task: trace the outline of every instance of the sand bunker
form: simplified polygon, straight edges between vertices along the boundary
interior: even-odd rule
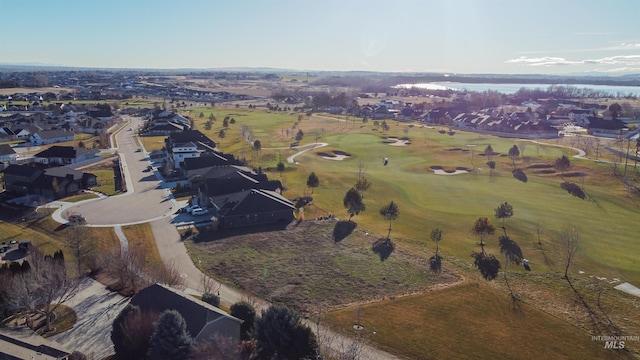
[[[389,137],[385,139],[385,144],[393,146],[406,146],[411,144],[410,140],[399,139],[395,137]]]
[[[463,167],[459,167],[455,168],[455,170],[450,169],[446,169],[441,166],[431,166],[430,169],[437,175],[452,175],[465,174],[470,172],[468,168]]]
[[[348,153],[343,151],[335,150],[329,153],[323,152],[318,152],[317,155],[324,159],[331,160],[341,161],[350,157],[352,155]]]

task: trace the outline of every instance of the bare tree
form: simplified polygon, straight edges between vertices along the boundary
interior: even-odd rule
[[[37,248],[33,248],[28,258],[31,267],[29,271],[14,275],[11,279],[10,291],[6,295],[9,299],[10,306],[15,309],[25,309],[33,313],[40,314],[45,317],[46,331],[51,331],[51,322],[54,311],[61,305],[73,297],[79,289],[80,279],[68,276],[65,268],[64,261],[57,260],[50,257],[45,257]]]
[[[359,191],[362,198],[364,198],[364,193],[371,187],[372,183],[366,178],[365,174],[365,165],[362,161],[358,161],[358,179],[354,187],[357,191]]]
[[[322,309],[318,309],[311,315],[310,319],[314,321],[313,328],[321,354],[325,359],[346,360],[355,360],[364,359],[364,348],[367,342],[367,336],[365,332],[361,330],[355,330],[351,336],[342,336],[330,330],[322,324],[323,318],[323,313]]]
[[[165,284],[169,286],[180,286],[184,284],[184,278],[182,277],[177,265],[173,262],[163,262],[162,264],[152,267],[149,272],[149,277],[155,282]]]
[[[567,227],[561,232],[560,237],[560,250],[564,265],[564,278],[569,281],[568,273],[571,265],[575,262],[575,259],[578,253],[579,247],[580,238],[578,229],[574,227]]]
[[[71,235],[67,240],[67,244],[74,256],[76,264],[77,275],[81,275],[92,257],[94,252],[93,242],[90,241],[88,234],[88,230],[86,226],[84,226],[85,222],[84,218],[79,214],[72,214],[69,219],[73,226]]]

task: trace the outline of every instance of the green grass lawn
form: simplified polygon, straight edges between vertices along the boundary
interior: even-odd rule
[[[299,128],[304,132],[303,145],[321,141],[330,145],[301,155],[282,174],[267,172],[271,179],[281,179],[286,188],[284,195],[293,198],[311,192],[305,186],[308,174],[315,171],[321,185],[313,191],[314,210],[308,209],[307,215],[332,213],[343,219],[349,217],[341,203],[345,194],[356,182],[359,168],[363,168],[372,185],[363,198],[368,209],[354,218],[360,231],[366,231],[375,237],[386,236],[388,224],[378,213],[379,208],[393,200],[400,208],[400,217],[392,223],[391,236],[398,250],[426,259],[434,253],[436,247],[428,238],[433,228],[443,229],[443,239],[439,246],[444,253],[443,267],[460,270],[468,277],[478,277],[470,256],[471,251],[479,250],[479,239],[470,232],[474,222],[480,216],[490,217],[498,228],[501,224],[494,218],[494,208],[506,201],[514,207],[514,216],[505,222],[509,236],[520,245],[533,270],[530,274],[520,267],[509,266],[510,275],[526,305],[524,313],[532,325],[530,332],[509,317],[503,279],[496,279],[491,295],[467,286],[435,293],[443,302],[477,297],[485,305],[491,297],[499,298],[485,314],[478,307],[469,317],[478,328],[487,314],[495,314],[496,323],[490,326],[500,339],[511,341],[514,337],[503,332],[512,327],[522,340],[513,349],[530,338],[532,346],[522,345],[522,349],[532,349],[530,358],[545,357],[564,343],[574,344],[576,337],[581,337],[578,353],[604,355],[599,352],[602,344],[592,344],[587,335],[566,322],[588,329],[588,320],[574,318],[575,297],[559,278],[562,266],[559,245],[560,234],[568,227],[576,227],[580,235],[579,255],[570,272],[592,306],[598,302],[596,294],[603,293],[602,302],[613,318],[629,331],[637,331],[637,316],[627,316],[640,306],[640,300],[613,290],[612,278],[640,285],[640,242],[635,241],[640,199],[637,192],[628,196],[621,181],[613,176],[613,165],[572,158],[576,151],[554,146],[554,141],[547,145],[458,131],[453,136],[439,133],[438,128],[389,121],[390,130],[385,134],[370,121],[364,125],[360,120],[339,121],[324,115],[306,117],[293,129],[299,114],[216,108],[202,110],[205,117],[196,121],[200,130],[212,110],[218,119],[208,133],[215,141],[225,115],[236,119],[219,146],[222,151],[246,158],[253,167],[275,168],[277,161],[293,154],[295,150],[270,148],[288,145]],[[395,353],[417,348],[440,330],[427,327],[430,332],[422,332],[402,323],[414,321],[410,306],[404,316],[398,315],[397,336],[386,342],[375,340]],[[490,339],[472,332],[466,349],[458,354],[441,351],[434,358],[454,358],[473,353],[471,346],[478,346],[482,357],[497,357],[503,350],[507,358],[516,358],[519,352],[511,351],[499,343],[494,353],[487,345]],[[201,249],[222,258],[208,269],[218,276],[231,280],[219,264],[233,265],[245,259],[260,259],[263,253],[225,252]],[[559,186],[567,180],[582,185],[581,177],[571,176],[571,172],[588,174],[584,179],[585,200],[573,197]],[[537,173],[540,165],[551,166],[563,154],[571,158],[572,167],[567,173]],[[506,154],[515,143],[523,154],[514,164],[525,171],[529,180],[523,183],[512,176],[513,163]],[[262,144],[262,150],[257,154],[241,136],[241,126],[246,126]],[[487,252],[495,254],[505,264],[498,247],[499,227],[496,234],[485,238]],[[467,168],[471,173],[450,176],[434,175],[431,166],[440,166],[446,169]],[[482,152],[489,144],[497,154],[491,158],[498,164],[492,177]],[[452,325],[447,331],[468,332],[451,311],[443,316]],[[344,151],[352,156],[342,161],[325,160],[317,154]],[[406,134],[412,142],[407,146],[390,146],[386,137],[402,137]],[[380,314],[371,318],[377,323],[389,318],[383,311],[394,303],[385,302],[369,306],[381,308]],[[557,352],[566,358],[573,358],[569,348]],[[352,285],[338,281],[338,286],[353,289]],[[588,282],[597,277],[607,277],[606,281]],[[410,358],[422,358],[422,353],[411,353]],[[552,350],[544,352],[532,348],[544,349],[547,344]],[[343,263],[349,263],[355,254],[350,254]],[[382,158],[390,159],[387,167],[382,164]],[[278,284],[277,288],[287,289],[285,284]],[[343,311],[353,314],[354,308]]]
[[[157,150],[161,150],[165,145],[164,141],[166,137],[167,136],[140,136],[138,138],[144,148],[147,152],[151,152]]]
[[[591,341],[591,335],[584,331],[523,303],[517,311],[512,310],[508,295],[486,284],[477,285],[472,281],[433,292],[371,304],[361,305],[360,322],[365,328],[360,331],[376,346],[410,359],[622,359],[634,358],[628,353],[618,350],[604,349],[604,342]],[[353,334],[357,318],[353,307],[325,315],[325,320],[345,334]]]
[[[320,179],[320,186],[314,191],[314,203],[320,208],[342,217],[347,216],[341,200],[346,192],[356,182],[359,163],[363,166],[373,185],[365,195],[367,210],[355,218],[361,227],[381,235],[388,226],[377,213],[380,207],[393,199],[400,207],[400,216],[393,224],[392,238],[409,251],[419,251],[433,247],[425,234],[438,226],[444,233],[443,248],[458,257],[469,260],[468,255],[478,241],[469,230],[479,216],[493,217],[495,207],[506,201],[514,206],[515,215],[506,222],[510,236],[520,244],[526,257],[534,263],[544,263],[538,249],[537,228],[541,229],[541,242],[551,250],[556,250],[559,233],[569,226],[578,227],[581,237],[582,270],[603,276],[620,277],[640,285],[640,265],[633,254],[640,253],[640,243],[630,240],[636,238],[633,225],[638,219],[640,200],[636,195],[627,198],[623,184],[612,176],[612,165],[572,158],[573,150],[523,141],[458,131],[453,136],[439,133],[438,129],[389,121],[390,129],[387,135],[373,127],[372,120],[365,124],[358,120],[341,121],[325,116],[304,117],[296,129],[291,129],[300,114],[287,112],[269,112],[251,109],[194,108],[191,115],[203,113],[204,118],[194,117],[198,128],[216,141],[224,116],[236,119],[219,146],[222,151],[246,158],[253,167],[274,168],[278,160],[295,153],[290,149],[272,150],[268,148],[289,144],[293,133],[300,128],[306,134],[300,145],[316,142],[316,135],[331,146],[309,152],[295,159],[299,164],[287,164],[288,171],[282,174],[270,173],[271,178],[281,178],[287,189],[285,195],[292,198],[307,191],[305,184],[309,173],[314,170]],[[580,184],[580,179],[536,174],[525,167],[536,164],[551,164],[561,155],[568,155],[572,160],[572,170],[588,173],[584,183],[589,199],[583,200],[573,197],[560,187],[562,181],[573,181]],[[528,183],[520,182],[511,176],[512,163],[506,155],[514,144],[524,148],[516,166],[524,168],[528,176]],[[430,166],[461,167],[473,169],[473,173],[453,176],[433,175]],[[263,150],[258,153],[251,150],[251,145],[242,139],[240,129],[243,125],[254,134],[253,140],[261,140]],[[353,156],[343,161],[324,160],[316,154],[332,150],[346,151]],[[481,155],[488,144],[500,155],[492,157],[497,164],[494,176],[489,176],[486,156]],[[405,130],[412,143],[404,147],[385,144],[384,136],[404,137]],[[211,112],[218,118],[210,131],[202,130]],[[490,239],[488,251],[496,252],[496,241]],[[390,161],[388,166],[382,166],[382,160],[386,156]],[[292,131],[288,138],[285,129]]]
[[[118,193],[115,188],[114,171],[110,169],[87,169],[86,171],[91,173],[97,176],[97,186],[92,187],[92,190],[100,192],[108,196],[119,194]]]

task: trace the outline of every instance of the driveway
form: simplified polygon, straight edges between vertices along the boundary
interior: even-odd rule
[[[54,335],[50,339],[55,341],[70,349],[79,351],[87,355],[89,359],[102,359],[114,353],[110,335],[113,320],[129,302],[129,298],[124,297],[116,293],[106,290],[103,285],[92,279],[88,278],[83,281],[80,291],[71,299],[64,304],[75,310],[77,317],[77,321],[73,328],[60,334]]]

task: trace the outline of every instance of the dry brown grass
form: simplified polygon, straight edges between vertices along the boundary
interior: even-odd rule
[[[483,283],[478,286],[474,281],[443,289],[443,290],[372,304],[363,305],[360,309],[360,322],[365,327],[362,331],[378,347],[411,359],[612,359],[634,358],[627,351],[605,350],[602,342],[591,341],[591,334],[524,303],[514,310],[508,295],[492,286]],[[357,309],[351,308],[329,313],[325,318],[333,327],[346,334],[353,334]]]
[[[146,265],[150,267],[153,267],[162,265],[162,261],[159,254],[151,228],[149,223],[143,223],[145,224],[130,225],[122,227],[122,230],[128,240],[130,249],[141,249],[141,253],[143,254]]]

